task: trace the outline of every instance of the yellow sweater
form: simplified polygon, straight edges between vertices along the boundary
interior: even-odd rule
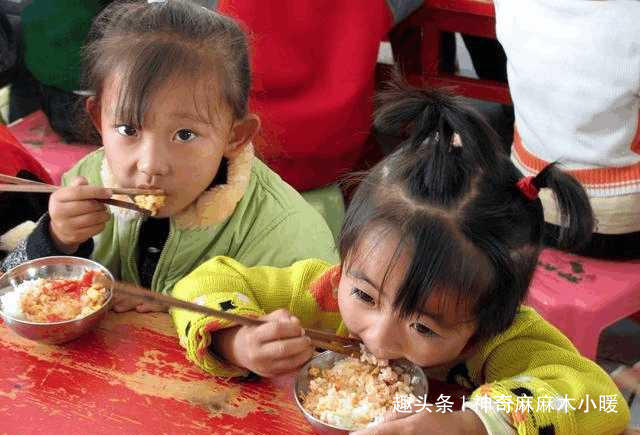
[[[479,345],[471,357],[446,368],[447,379],[475,389],[470,400],[491,399],[493,405],[501,405],[503,413],[519,434],[617,434],[623,431],[629,420],[629,411],[625,401],[608,375],[597,365],[579,354],[568,339],[530,308],[522,306],[518,312],[513,324],[503,333]],[[301,321],[304,327],[317,328],[347,333],[339,312],[335,292],[338,281],[338,268],[320,260],[304,260],[285,268],[264,267],[246,267],[228,257],[215,257],[197,268],[174,287],[173,295],[181,299],[243,315],[259,316],[281,308],[286,308]],[[211,342],[211,332],[232,326],[228,321],[173,308],[172,314],[182,346],[186,348],[188,358],[204,370],[217,376],[244,376],[247,371],[219,359],[208,349]],[[426,368],[426,373],[431,376],[437,375]]]

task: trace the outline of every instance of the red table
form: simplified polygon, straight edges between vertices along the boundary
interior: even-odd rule
[[[139,314],[134,312],[121,314],[111,312],[97,330],[75,341],[62,346],[43,345],[22,339],[0,322],[0,433],[41,434],[61,433],[68,434],[218,434],[230,435],[313,434],[312,430],[292,400],[290,379],[246,381],[216,379],[203,373],[185,358],[183,349],[178,345],[172,322],[167,314]],[[434,402],[445,387],[437,382],[430,384],[429,400]]]

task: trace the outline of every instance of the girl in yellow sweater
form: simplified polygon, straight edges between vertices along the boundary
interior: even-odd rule
[[[181,342],[191,360],[205,370],[219,376],[241,376],[253,372],[263,376],[274,376],[299,369],[313,354],[312,344],[304,334],[304,327],[322,328],[359,337],[376,357],[387,359],[405,358],[424,367],[428,375],[475,389],[463,410],[451,413],[420,412],[380,424],[361,433],[384,434],[460,433],[471,434],[610,434],[623,432],[630,416],[626,403],[607,374],[594,363],[580,356],[569,340],[528,307],[522,306],[539,255],[544,221],[538,190],[546,187],[554,193],[563,217],[559,244],[569,247],[588,241],[594,222],[585,192],[574,179],[550,165],[534,177],[525,178],[499,150],[495,136],[486,124],[454,97],[439,92],[413,89],[397,78],[381,99],[383,104],[374,121],[380,131],[405,137],[400,148],[375,167],[362,181],[350,205],[339,241],[342,264],[334,265],[315,259],[298,262],[287,268],[246,267],[227,257],[216,257],[198,268],[175,286],[174,293],[179,298],[244,315],[263,316],[267,323],[258,327],[237,326],[221,320],[180,310],[172,312]]]

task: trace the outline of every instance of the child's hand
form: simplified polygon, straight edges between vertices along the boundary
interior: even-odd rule
[[[162,304],[158,303],[144,301],[138,298],[133,297],[116,293],[115,292],[113,299],[113,311],[120,313],[135,310],[140,313],[157,312],[164,312],[168,311],[168,307]]]
[[[215,348],[218,353],[233,364],[247,369],[264,377],[272,377],[291,372],[299,368],[313,356],[313,349],[310,338],[306,337],[298,319],[294,317],[286,310],[278,310],[260,318],[269,322],[256,326],[244,326],[221,331],[214,335]]]
[[[626,391],[637,394],[640,394],[640,361],[635,363],[633,367],[620,367],[610,374],[616,384],[622,391]]]
[[[74,254],[81,244],[102,231],[110,217],[104,204],[100,203],[95,199],[107,199],[111,197],[111,190],[100,187],[88,185],[87,180],[83,177],[76,177],[69,186],[61,188],[52,194],[49,201],[49,212],[51,220],[49,230],[54,243],[61,252],[68,254]]]
[[[469,434],[486,435],[487,433],[482,422],[476,414],[472,411],[461,411],[449,413],[443,413],[429,412],[424,410],[417,413],[392,413],[381,423],[375,426],[352,433],[352,435],[421,435],[425,434],[434,435],[446,435]]]

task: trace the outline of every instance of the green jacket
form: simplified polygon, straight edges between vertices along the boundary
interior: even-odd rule
[[[321,216],[292,188],[256,157],[252,165],[250,181],[244,195],[237,204],[232,214],[221,223],[197,229],[185,229],[178,226],[174,218],[170,218],[170,231],[152,280],[151,288],[156,291],[169,292],[176,282],[208,259],[218,255],[228,256],[249,265],[287,266],[300,259],[315,257],[336,263],[338,259],[332,234]],[[95,245],[92,258],[104,265],[119,279],[139,284],[138,269],[136,264],[138,237],[142,221],[138,219],[128,221],[112,216],[103,232],[94,237]],[[82,175],[93,185],[102,185],[101,170],[104,152],[100,149],[88,155],[63,176],[63,184],[67,184],[74,176]]]

